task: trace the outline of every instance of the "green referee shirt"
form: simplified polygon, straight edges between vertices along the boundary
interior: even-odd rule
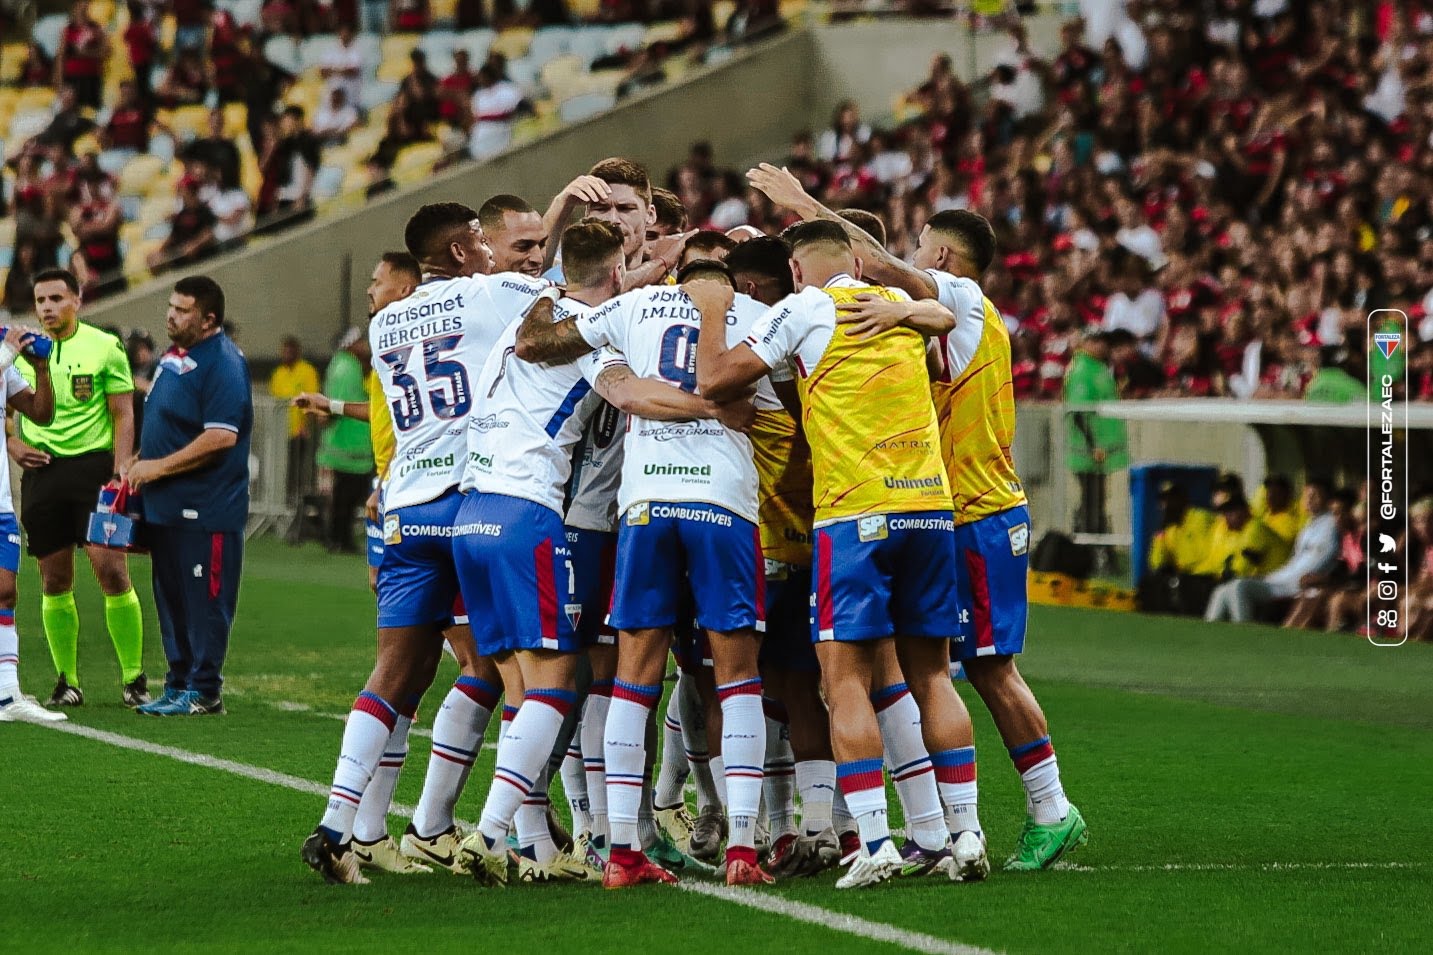
[[[112,451],[114,444],[114,425],[107,401],[109,396],[134,392],[134,386],[128,359],[122,343],[116,336],[80,321],[74,333],[64,340],[56,340],[49,364],[54,388],[55,411],[52,423],[46,426],[37,425],[20,415],[20,436],[24,442],[55,457],[73,457],[96,451]],[[16,366],[29,384],[34,386],[34,371],[27,362],[19,361]]]

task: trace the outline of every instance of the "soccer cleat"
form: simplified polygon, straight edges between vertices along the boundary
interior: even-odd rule
[[[690,854],[695,821],[684,802],[665,808],[655,807],[655,819],[658,827],[673,843],[680,851]]]
[[[904,878],[917,878],[935,874],[953,879],[953,861],[949,842],[939,850],[929,850],[919,846],[913,839],[907,841],[900,852],[903,862],[899,875]]]
[[[594,844],[592,834],[584,829],[574,840],[573,854],[586,860],[587,864],[596,869],[599,874],[607,862],[601,851]]]
[[[147,676],[141,672],[135,679],[123,685],[122,690],[122,700],[125,707],[134,708],[148,703],[152,700],[148,689]]]
[[[863,849],[857,832],[853,831],[840,833],[838,842],[840,854],[839,863],[843,865],[848,864],[858,856]]]
[[[701,809],[692,829],[688,851],[691,856],[703,862],[714,863],[720,858],[722,845],[727,836],[727,821],[721,806],[706,806]]]
[[[1015,853],[1005,863],[1006,871],[1036,871],[1047,868],[1071,851],[1087,842],[1087,826],[1078,809],[1072,804],[1065,818],[1056,824],[1038,825],[1028,817],[1020,835]]]
[[[987,854],[986,840],[984,834],[966,830],[958,834],[950,851],[952,859],[950,874],[952,880],[964,882],[982,881],[989,876],[990,866]]]
[[[602,871],[602,886],[607,889],[625,888],[641,884],[654,883],[676,884],[679,880],[677,876],[651,861],[643,855],[638,863],[630,866],[624,866],[618,862],[609,861]]]
[[[553,882],[599,882],[603,876],[602,869],[591,865],[589,861],[572,850],[562,851],[550,862],[540,863],[525,856],[520,857],[518,864],[518,877],[520,881],[528,883]]]
[[[69,719],[65,713],[53,711],[43,708],[35,701],[14,691],[14,695],[7,695],[0,699],[0,722],[15,722],[44,723],[65,721]]]
[[[431,837],[421,837],[410,822],[402,837],[399,849],[403,856],[416,862],[432,864],[459,875],[469,875],[469,870],[461,860],[461,846],[467,834],[455,825]]]
[[[725,875],[727,886],[769,885],[774,884],[775,879],[758,865],[739,859],[734,859],[727,862]]]
[[[50,707],[72,707],[84,705],[84,695],[79,687],[69,685],[63,674],[61,674],[53,692],[46,705]]]
[[[681,851],[663,834],[659,833],[658,841],[646,850],[647,857],[670,872],[683,876],[694,875],[705,878],[716,879],[721,877],[722,871],[715,866],[699,860]]]
[[[361,868],[406,875],[431,872],[430,867],[403,855],[397,842],[389,835],[385,834],[382,838],[368,844],[355,838],[351,843],[351,848]]]
[[[812,876],[840,864],[842,853],[834,831],[829,828],[818,834],[809,836],[783,837],[774,848],[766,867],[777,879]]]
[[[317,828],[304,842],[301,854],[304,862],[322,875],[328,884],[368,884],[369,880],[361,874],[357,858],[349,846],[337,844],[321,828]]]
[[[900,854],[891,840],[887,839],[875,854],[871,854],[863,848],[844,874],[835,883],[836,888],[841,889],[868,887],[886,881],[902,870],[903,864]]]
[[[463,840],[458,856],[459,860],[478,883],[487,886],[504,886],[508,883],[509,867],[509,856],[505,845],[488,846],[485,838],[481,832],[474,832]]]
[[[184,691],[174,689],[166,686],[161,696],[146,703],[135,707],[134,711],[144,715],[156,715],[157,710],[165,709],[173,706]]]

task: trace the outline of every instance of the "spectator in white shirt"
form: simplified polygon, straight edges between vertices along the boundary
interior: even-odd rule
[[[311,128],[314,135],[325,145],[344,141],[352,130],[358,125],[360,117],[356,108],[348,99],[345,89],[341,87],[335,87],[329,91],[327,99],[317,110]]]
[[[364,70],[366,66],[362,50],[356,42],[354,31],[350,25],[339,25],[337,33],[337,44],[326,52],[320,62],[320,74],[324,79],[325,93],[330,94],[336,89],[343,90],[348,103],[356,108],[360,104]]]
[[[209,208],[216,220],[213,226],[214,239],[221,251],[234,246],[253,229],[254,223],[252,202],[246,192],[235,184],[225,189],[221,170],[210,166],[204,174],[204,184],[199,191],[199,197]]]
[[[1322,480],[1311,479],[1306,482],[1303,493],[1303,508],[1310,518],[1296,538],[1293,554],[1287,563],[1262,578],[1239,579],[1222,584],[1212,593],[1205,617],[1207,621],[1231,620],[1235,622],[1257,622],[1275,602],[1294,599],[1305,588],[1321,580],[1339,558],[1340,542],[1338,522],[1329,509],[1331,494],[1330,486]]]
[[[1126,329],[1147,348],[1158,334],[1165,319],[1164,297],[1149,283],[1144,263],[1136,256],[1128,256],[1120,275],[1120,289],[1107,299],[1102,325],[1105,331]]]
[[[497,154],[511,143],[513,119],[523,99],[522,90],[513,82],[501,76],[491,63],[486,63],[479,69],[477,88],[472,98],[473,125],[470,133],[469,152],[473,159],[481,159]]]
[[[866,143],[871,135],[870,127],[861,122],[858,106],[853,101],[847,100],[839,104],[833,116],[832,126],[821,133],[817,142],[817,156],[825,162],[844,162],[851,158],[857,146]]]

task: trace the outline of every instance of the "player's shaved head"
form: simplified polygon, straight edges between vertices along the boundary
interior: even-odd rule
[[[736,248],[737,243],[723,233],[704,229],[687,240],[683,247],[679,260],[679,267],[700,259],[710,259],[723,262],[732,250]]]
[[[654,226],[649,231],[649,241],[654,237],[662,237],[685,231],[688,223],[688,214],[685,206],[677,195],[669,190],[659,187],[651,187],[651,202],[655,209],[656,219]]]
[[[486,241],[492,252],[494,272],[513,271],[539,278],[543,270],[548,234],[542,216],[520,196],[501,194],[488,199],[479,209],[478,218]]]
[[[587,217],[563,232],[561,247],[564,275],[569,285],[579,288],[589,288],[600,284],[623,264],[623,236],[620,228],[612,223]]]
[[[785,242],[775,237],[762,236],[738,244],[726,257],[725,264],[732,275],[738,290],[767,305],[773,304],[794,291],[789,250]]]
[[[421,279],[421,270],[417,261],[410,253],[399,251],[387,251],[382,254],[381,261],[389,267],[396,277],[407,280],[416,285]]]
[[[931,215],[919,239],[914,265],[920,269],[935,268],[963,277],[979,279],[989,267],[995,255],[996,245],[994,232],[990,224],[983,216],[968,210],[948,210]]]
[[[793,280],[798,289],[810,286],[823,286],[834,276],[844,273],[859,279],[859,264],[849,237],[840,223],[827,220],[816,220],[797,224],[786,231],[782,236],[791,246]]]
[[[704,259],[691,262],[678,271],[677,280],[679,284],[694,281],[719,281],[735,287],[731,274],[723,262],[711,259]]]
[[[464,204],[453,202],[442,202],[421,206],[409,220],[405,229],[405,246],[426,273],[442,275],[473,275],[485,273],[490,263],[490,256],[481,236],[477,212]]]
[[[485,201],[479,209],[477,217],[486,235],[490,236],[502,229],[504,225],[504,217],[508,212],[520,215],[537,212],[524,198],[510,194],[498,194]]]
[[[874,238],[879,245],[885,247],[887,240],[887,232],[884,222],[880,217],[866,210],[853,208],[840,211],[837,215],[861,229]]]

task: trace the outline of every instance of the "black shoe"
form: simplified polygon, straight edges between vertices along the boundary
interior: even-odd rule
[[[71,707],[84,705],[84,696],[79,687],[69,685],[63,674],[61,674],[53,692],[47,703],[51,707]]]
[[[221,696],[217,695],[211,698],[207,698],[194,693],[190,702],[189,715],[225,715],[226,711]]]
[[[124,705],[130,708],[134,708],[151,702],[151,696],[148,690],[147,677],[143,672],[133,680],[123,685],[122,692],[122,698]]]
[[[349,845],[338,845],[320,828],[316,828],[302,845],[301,857],[308,866],[321,874],[328,884],[365,884],[369,881],[360,874],[358,862]]]

